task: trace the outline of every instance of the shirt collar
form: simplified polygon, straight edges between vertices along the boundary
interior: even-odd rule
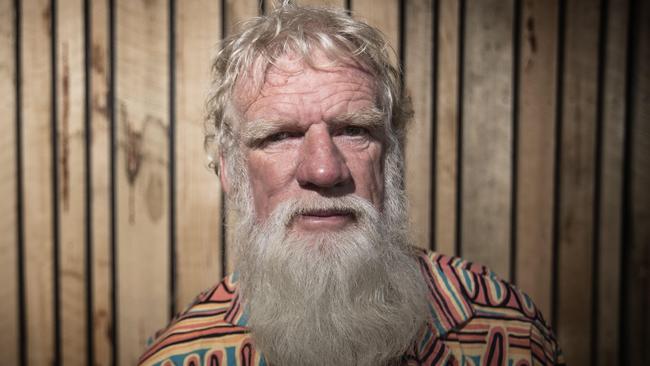
[[[240,326],[243,327],[247,326],[248,320],[248,312],[243,309],[243,304],[241,303],[241,299],[238,282],[239,278],[239,272],[233,272],[226,280],[230,287],[233,291],[234,295],[227,311],[224,318],[225,321],[236,326]]]
[[[428,327],[418,339],[418,349],[426,349],[429,344],[437,339],[443,338],[450,332],[461,327],[474,316],[474,312],[470,296],[476,289],[476,278],[471,271],[461,270],[465,262],[459,258],[449,257],[434,253],[428,253],[422,250],[418,250],[418,262],[428,288],[429,312]]]

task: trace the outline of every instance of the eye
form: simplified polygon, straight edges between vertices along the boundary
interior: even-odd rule
[[[275,142],[280,141],[286,139],[290,137],[290,134],[287,132],[277,132],[279,133],[275,133],[267,137],[266,140],[269,142]]]
[[[286,140],[297,137],[299,137],[300,134],[297,132],[281,131],[283,132],[278,132],[270,135],[265,138],[263,142],[267,144],[270,143],[278,142]]]
[[[365,128],[357,126],[346,126],[341,132],[342,135],[349,136],[366,136],[370,134],[370,132]]]

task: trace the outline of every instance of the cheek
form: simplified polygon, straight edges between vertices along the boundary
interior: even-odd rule
[[[384,171],[382,161],[382,150],[380,146],[371,146],[363,153],[350,161],[356,187],[357,194],[370,200],[376,208],[380,209],[382,205],[384,194]]]
[[[256,212],[263,217],[267,217],[276,205],[283,191],[290,184],[292,173],[292,164],[286,163],[291,160],[291,156],[284,156],[280,157],[274,156],[267,156],[253,152],[248,154],[247,158],[247,162],[252,191]]]

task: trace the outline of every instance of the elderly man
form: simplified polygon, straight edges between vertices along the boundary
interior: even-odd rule
[[[237,272],[201,295],[163,331],[140,359],[143,365],[525,365],[562,363],[554,336],[528,297],[481,266],[436,254],[422,252],[409,245],[403,184],[403,146],[406,123],[410,116],[409,103],[400,93],[399,72],[388,62],[387,45],[377,30],[338,11],[283,4],[269,15],[249,21],[240,32],[226,40],[214,63],[214,88],[208,103],[209,119],[206,143],[214,155],[222,185],[240,220],[236,229],[238,252]]]

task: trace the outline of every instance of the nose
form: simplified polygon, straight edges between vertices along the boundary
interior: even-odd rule
[[[339,149],[335,144],[329,131],[323,127],[319,129],[312,127],[307,132],[305,136],[296,175],[300,186],[308,188],[330,188],[343,186],[351,180],[351,175],[344,157]]]

